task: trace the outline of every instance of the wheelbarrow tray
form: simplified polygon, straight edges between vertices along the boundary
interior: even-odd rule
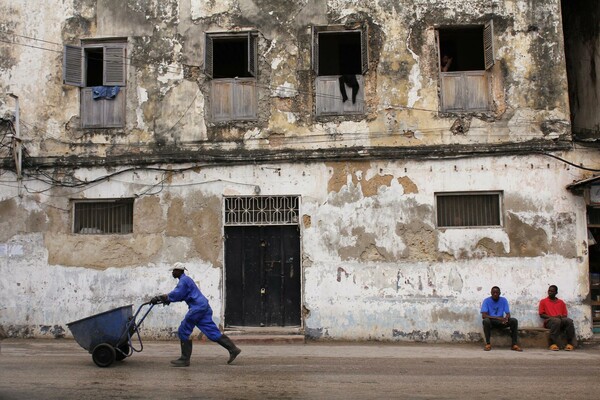
[[[116,347],[121,345],[129,339],[125,332],[129,326],[129,322],[133,317],[133,305],[126,305],[72,322],[66,324],[72,332],[74,338],[79,345],[90,353],[101,343],[106,343]]]

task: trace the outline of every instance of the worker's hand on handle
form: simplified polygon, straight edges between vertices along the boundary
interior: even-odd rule
[[[156,304],[162,304],[169,305],[170,303],[166,294],[162,294],[164,295],[159,295],[155,296],[151,299],[150,303],[155,305]]]

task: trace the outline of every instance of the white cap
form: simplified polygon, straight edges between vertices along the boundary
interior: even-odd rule
[[[174,263],[171,269],[172,270],[180,270],[185,271],[186,269],[182,263],[181,262],[177,262],[175,263]]]

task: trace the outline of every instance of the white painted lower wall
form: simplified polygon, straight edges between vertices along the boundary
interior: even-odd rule
[[[506,157],[437,161],[398,161],[351,164],[287,164],[204,168],[196,172],[177,173],[158,195],[166,219],[169,205],[174,198],[220,197],[224,195],[252,195],[259,186],[261,194],[300,195],[303,220],[301,227],[304,327],[307,337],[326,339],[459,342],[481,340],[480,304],[494,285],[500,286],[521,326],[541,326],[536,307],[551,283],[559,286],[559,297],[566,301],[580,338],[591,337],[585,203],[564,188],[581,174],[557,160],[541,157]],[[0,246],[0,323],[10,337],[70,337],[67,323],[120,306],[133,304],[135,309],[156,294],[169,292],[176,284],[168,268],[174,261],[182,261],[211,303],[216,324],[224,323],[223,250],[215,261],[189,257],[186,252],[172,249],[189,242],[189,238],[170,238],[151,263],[102,269],[79,266],[49,265],[46,244],[55,231],[48,225],[44,231],[12,233]],[[504,228],[438,230],[434,218],[434,192],[502,190],[504,199],[504,221],[509,214],[546,238],[546,243],[529,242],[529,237],[514,237]],[[85,198],[129,197],[157,182],[154,173],[138,171],[73,194]],[[173,338],[186,307],[181,303],[155,307],[143,324],[142,335],[147,338]],[[43,194],[18,197],[16,188],[0,187],[0,205],[10,200],[31,213],[50,212]],[[547,250],[534,256],[512,255],[519,240],[528,249],[541,245]],[[477,244],[485,237],[497,245],[495,256]],[[93,178],[107,173],[103,170],[80,171],[80,178]],[[383,176],[391,177],[386,184],[377,185],[372,193],[364,188]],[[346,176],[346,183],[332,185],[332,176]],[[408,240],[406,235],[409,224],[415,227]],[[409,191],[406,178],[414,184]],[[13,222],[3,221],[3,229]]]

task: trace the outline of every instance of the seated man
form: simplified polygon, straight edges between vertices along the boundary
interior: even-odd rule
[[[490,338],[492,328],[501,329],[510,328],[512,343],[511,350],[518,351],[523,351],[518,345],[518,323],[517,319],[511,317],[508,301],[504,297],[500,297],[501,292],[499,287],[495,286],[491,288],[491,296],[486,298],[482,303],[481,310],[486,345],[483,350],[487,351],[491,350]]]
[[[550,338],[551,344],[549,349],[553,351],[559,351],[558,345],[560,336],[562,332],[566,333],[568,343],[563,350],[570,351],[574,350],[576,343],[574,324],[572,319],[568,318],[568,314],[566,305],[563,300],[557,298],[556,296],[558,289],[556,285],[551,285],[548,289],[548,296],[540,301],[539,306],[539,316],[544,319],[544,327],[550,329]]]

